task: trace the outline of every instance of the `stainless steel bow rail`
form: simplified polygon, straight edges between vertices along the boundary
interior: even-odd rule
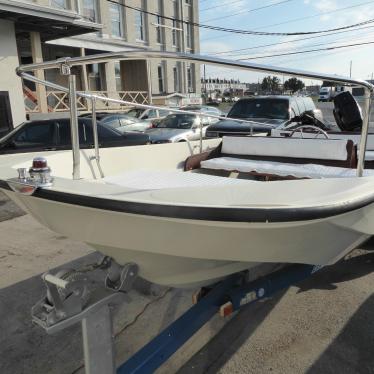
[[[108,273],[105,283],[106,287],[99,287],[93,290],[89,290],[85,271],[61,271],[55,275],[47,273],[42,276],[47,289],[46,295],[32,309],[33,322],[37,324],[51,335],[81,321],[83,341],[85,369],[87,374],[137,374],[152,373],[164,363],[192,336],[218,312],[221,317],[225,317],[247,305],[268,297],[279,291],[303,280],[321,269],[321,266],[305,265],[289,265],[254,281],[248,281],[249,273],[243,272],[231,276],[211,287],[198,290],[193,297],[193,306],[180,317],[125,362],[116,368],[115,359],[115,352],[110,304],[126,301],[124,293],[130,289],[137,275],[137,266],[133,264],[128,264],[122,267],[108,258],[92,267],[92,271],[97,268],[107,269]]]
[[[71,67],[75,66],[112,61],[133,60],[163,59],[181,61],[191,63],[216,65],[222,67],[234,68],[258,72],[280,74],[312,79],[325,80],[338,83],[363,87],[365,91],[365,97],[363,110],[364,114],[359,150],[357,173],[358,178],[363,175],[366,148],[371,106],[371,97],[374,90],[374,86],[368,82],[340,76],[265,65],[248,62],[232,60],[200,55],[170,52],[131,50],[117,53],[108,53],[82,57],[66,58],[40,63],[24,65],[17,68],[17,73],[24,79],[69,93],[71,122],[71,131],[73,162],[73,179],[80,179],[80,155],[76,97],[80,96],[92,101],[93,118],[95,109],[95,101],[99,100],[113,103],[129,105],[141,108],[159,109],[159,106],[141,104],[110,98],[105,98],[85,92],[76,92],[75,76],[71,74]],[[69,88],[64,87],[35,77],[29,73],[37,70],[56,69],[60,69],[61,74],[69,76]],[[96,120],[93,121],[94,132],[95,154],[91,159],[95,159],[97,163],[101,176],[104,176],[100,166],[99,146],[97,134]],[[173,112],[197,115],[196,112],[174,109],[169,110]],[[239,122],[256,123],[252,121],[238,119],[231,119]],[[211,115],[206,116],[222,119],[227,118]],[[200,145],[202,140],[202,129],[200,125]]]

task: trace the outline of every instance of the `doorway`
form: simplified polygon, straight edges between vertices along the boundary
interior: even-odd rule
[[[13,129],[13,124],[11,110],[10,104],[9,93],[8,91],[0,91],[0,138],[6,134],[12,129]]]

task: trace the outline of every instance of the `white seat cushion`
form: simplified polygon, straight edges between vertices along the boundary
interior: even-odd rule
[[[325,139],[275,138],[269,137],[223,137],[221,151],[223,154],[242,155],[264,156],[277,157],[300,158],[318,159],[339,160],[343,161],[347,159],[347,140],[341,139],[333,139],[335,140]]]
[[[335,139],[352,140],[355,146],[356,145],[359,147],[361,136],[362,135],[354,133],[349,134],[343,133],[328,133],[329,139]],[[299,132],[295,132],[293,135],[294,138],[309,138],[314,139],[316,138],[321,139],[325,139],[325,136],[322,134],[318,134],[311,132],[304,132],[303,133]],[[277,137],[286,136],[283,134],[291,134],[291,130],[271,129],[271,137]],[[366,151],[374,151],[374,134],[368,134],[367,140]]]
[[[370,161],[374,161],[374,151],[367,150],[365,153],[365,160]]]
[[[203,161],[201,163],[201,168],[220,170],[244,172],[256,172],[262,174],[268,174],[280,176],[292,176],[298,178],[321,178],[356,177],[356,169],[343,168],[327,166],[315,164],[296,164],[266,161],[251,160],[245,159],[240,159],[228,157],[221,157]],[[364,174],[365,176],[374,175],[374,170],[365,170]]]

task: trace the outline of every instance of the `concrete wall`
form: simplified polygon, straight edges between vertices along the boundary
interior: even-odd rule
[[[11,109],[12,113],[13,125],[16,126],[25,121],[26,116],[23,98],[23,92],[21,80],[16,74],[15,71],[19,64],[14,25],[12,21],[1,20],[0,25],[0,91],[9,91]]]

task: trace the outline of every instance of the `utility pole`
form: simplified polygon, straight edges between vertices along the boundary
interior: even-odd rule
[[[350,62],[350,79],[352,76],[352,59]]]
[[[204,104],[206,104],[207,100],[207,91],[206,74],[206,66],[204,63],[203,67],[204,87],[204,100],[205,100]]]

